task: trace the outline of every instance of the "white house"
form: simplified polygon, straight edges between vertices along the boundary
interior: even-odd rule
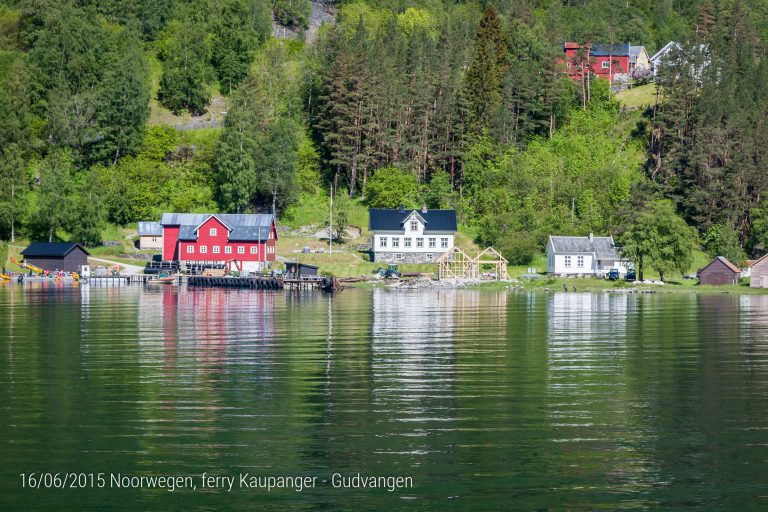
[[[620,276],[626,274],[629,263],[619,255],[612,237],[595,237],[591,233],[587,236],[550,236],[547,244],[546,251],[548,262],[547,273],[558,275],[594,275],[601,276],[608,273],[609,269],[618,269]]]
[[[700,82],[704,70],[711,62],[708,45],[704,44],[684,48],[682,44],[674,41],[670,41],[649,59],[651,68],[654,76],[657,76],[660,69],[666,65],[674,65],[680,63],[684,63],[688,66],[693,77]]]
[[[431,210],[423,206],[421,210],[391,209],[369,209],[369,228],[373,234],[371,242],[372,261],[391,263],[430,263],[454,246],[454,239],[457,229],[456,210]]]
[[[143,221],[138,221],[139,249],[143,250],[152,249],[162,250],[163,246],[163,228],[159,222]]]

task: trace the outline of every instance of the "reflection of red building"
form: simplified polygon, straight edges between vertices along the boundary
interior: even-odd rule
[[[632,46],[628,43],[612,44],[581,44],[573,42],[567,42],[562,46],[565,55],[564,60],[568,76],[575,80],[581,79],[586,73],[590,72],[601,78],[612,81],[628,78],[635,67],[641,69],[649,67],[647,54],[643,46]]]
[[[163,259],[171,261],[202,263],[222,263],[234,260],[243,263],[243,270],[262,270],[268,262],[276,260],[275,246],[277,239],[276,223],[272,214],[187,214],[167,213],[162,216],[161,224],[163,228]]]

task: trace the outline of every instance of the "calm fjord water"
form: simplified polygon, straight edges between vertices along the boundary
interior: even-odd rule
[[[349,289],[333,297],[324,294],[222,290],[61,287],[11,284],[0,289],[0,509],[5,510],[434,510],[768,510],[768,296],[690,295],[529,294],[462,290],[408,291]],[[22,487],[22,472],[146,475],[318,475],[318,487],[303,490],[222,489],[32,489]],[[333,489],[329,478],[334,474],[411,476],[413,489]]]

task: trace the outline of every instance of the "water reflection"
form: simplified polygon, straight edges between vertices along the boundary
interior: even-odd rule
[[[121,289],[26,286],[0,289],[0,457],[7,462],[0,470],[0,509],[96,509],[108,502],[113,509],[148,508],[198,510],[263,508],[269,510],[442,510],[751,509],[764,503],[768,467],[764,436],[768,426],[767,297],[724,296],[512,293],[465,290],[349,290],[336,294],[128,287]],[[64,471],[101,469],[146,474],[198,474],[202,472],[327,475],[334,472],[412,475],[417,486],[406,494],[321,488],[305,493],[126,492],[124,501],[107,492],[22,493],[15,475],[33,467]]]

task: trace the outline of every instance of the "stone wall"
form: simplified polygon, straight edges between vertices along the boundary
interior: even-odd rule
[[[371,261],[384,263],[403,264],[423,264],[436,263],[437,259],[444,253],[439,252],[427,253],[401,253],[403,258],[398,258],[395,256],[399,253],[387,252],[373,253]],[[428,259],[430,254],[433,259]]]

